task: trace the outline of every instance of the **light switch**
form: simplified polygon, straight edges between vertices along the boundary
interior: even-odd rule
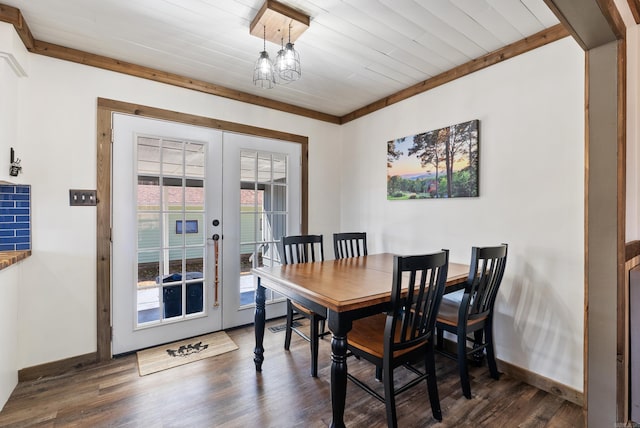
[[[96,190],[89,190],[69,189],[69,200],[71,206],[96,206],[97,204]]]

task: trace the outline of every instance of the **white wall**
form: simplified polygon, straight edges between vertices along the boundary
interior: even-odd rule
[[[19,327],[20,343],[18,357],[19,369],[96,351],[96,211],[94,207],[69,207],[68,190],[72,188],[96,189],[96,104],[98,96],[309,136],[309,191],[312,196],[309,203],[309,231],[328,234],[339,228],[339,175],[324,166],[332,164],[339,149],[338,126],[137,78],[32,54],[30,73],[20,108],[20,125],[24,173],[23,180],[32,185],[33,215],[33,252],[20,284]]]
[[[13,147],[19,150],[20,145],[18,141],[18,102],[21,77],[27,68],[26,51],[20,43],[17,35],[11,25],[0,23],[0,181],[8,181],[16,183],[22,183],[22,177],[9,177],[10,153],[10,148]],[[18,305],[19,273],[24,262],[15,265],[0,271],[0,349],[4,350],[0,354],[0,409],[3,407],[18,381],[17,371],[18,367],[17,350],[19,345],[18,336]]]
[[[584,53],[570,37],[509,60],[402,102],[343,126],[342,230],[363,230],[369,232],[370,252],[419,253],[449,248],[452,262],[469,262],[471,247],[509,243],[509,257],[505,277],[497,300],[495,326],[498,358],[581,391],[583,387],[584,225]],[[386,143],[390,140],[466,121],[480,119],[480,195],[477,199],[386,201]]]
[[[7,400],[18,382],[17,368],[18,366],[16,349],[18,349],[18,315],[17,311],[19,272],[21,268],[22,264],[16,264],[0,271],[0,349],[4,350],[0,354],[0,411]]]
[[[12,25],[0,22],[0,153],[0,181],[9,181],[13,183],[22,183],[21,176],[13,177],[9,175],[10,157],[10,148],[13,147],[16,151],[16,155],[20,156],[20,143],[18,137],[18,108],[17,110],[21,80],[24,80],[29,68],[28,54],[26,49],[19,38]]]

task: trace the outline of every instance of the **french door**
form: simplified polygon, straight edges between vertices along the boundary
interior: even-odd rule
[[[112,354],[119,354],[246,323],[252,322],[254,280],[249,271],[252,266],[280,262],[276,249],[280,236],[299,232],[300,187],[299,148],[296,144],[226,133],[213,129],[114,113],[112,231]],[[271,297],[270,316],[279,316],[285,312],[278,295]]]
[[[301,189],[300,148],[298,144],[225,132],[223,155],[225,169],[224,180],[230,186],[224,197],[224,217],[238,220],[233,227],[225,220],[224,242],[228,256],[224,261],[224,269],[227,279],[223,301],[223,324],[224,328],[252,323],[254,316],[254,292],[258,280],[249,272],[252,267],[280,264],[279,244],[282,236],[300,233],[301,211],[300,197]],[[280,316],[286,313],[285,301],[274,293],[267,295],[267,318]],[[241,291],[226,293],[227,288]]]

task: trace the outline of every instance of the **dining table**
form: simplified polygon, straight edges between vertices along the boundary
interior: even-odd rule
[[[364,256],[308,263],[256,267],[250,271],[258,278],[255,296],[255,338],[254,361],[257,372],[261,372],[264,360],[265,298],[267,288],[318,313],[327,313],[328,327],[332,335],[331,342],[331,376],[330,383],[332,414],[331,427],[345,427],[344,418],[347,384],[347,349],[348,333],[351,329],[354,320],[385,311],[390,305],[394,259],[394,254],[382,253]],[[449,262],[445,293],[463,288],[469,272],[469,265]]]

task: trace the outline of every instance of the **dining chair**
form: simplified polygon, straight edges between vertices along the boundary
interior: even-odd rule
[[[348,232],[344,233],[333,233],[334,253],[335,259],[364,256],[368,255],[367,246],[367,237],[365,232]]]
[[[397,427],[395,399],[396,395],[426,380],[433,417],[441,422],[442,418],[436,378],[434,352],[434,335],[435,321],[446,283],[448,267],[448,249],[433,254],[410,256],[394,256],[393,274],[390,310],[385,314],[376,314],[353,322],[352,329],[348,334],[348,350],[354,355],[370,362],[382,369],[382,380],[384,388],[384,397],[363,381],[348,373],[347,378],[386,405],[387,426]],[[402,366],[415,374],[410,381],[397,388],[394,387],[394,369]],[[425,367],[424,373],[411,363],[423,360]],[[406,287],[406,296],[402,293]]]
[[[326,311],[323,313],[318,313],[311,310],[298,303],[293,302],[287,298],[287,311],[286,318],[285,339],[284,350],[289,350],[293,331],[309,342],[310,342],[311,352],[311,375],[317,378],[317,367],[319,343],[319,338],[326,334],[325,329]],[[281,261],[282,265],[320,261],[324,261],[323,240],[323,235],[298,235],[296,236],[286,236],[281,238],[282,250]],[[294,322],[304,318],[309,319],[310,323],[310,331],[308,337],[304,332],[297,328]]]
[[[499,376],[495,355],[493,332],[494,307],[497,294],[503,277],[506,264],[508,244],[492,247],[473,247],[469,273],[461,299],[450,299],[445,296],[439,310],[436,322],[437,338],[437,349],[445,355],[457,360],[459,370],[461,387],[466,398],[471,399],[471,391],[468,370],[468,357],[479,363],[483,360],[485,350],[491,377],[497,380]],[[444,350],[444,331],[456,335],[457,352],[453,354]],[[466,348],[469,341],[472,348]]]

